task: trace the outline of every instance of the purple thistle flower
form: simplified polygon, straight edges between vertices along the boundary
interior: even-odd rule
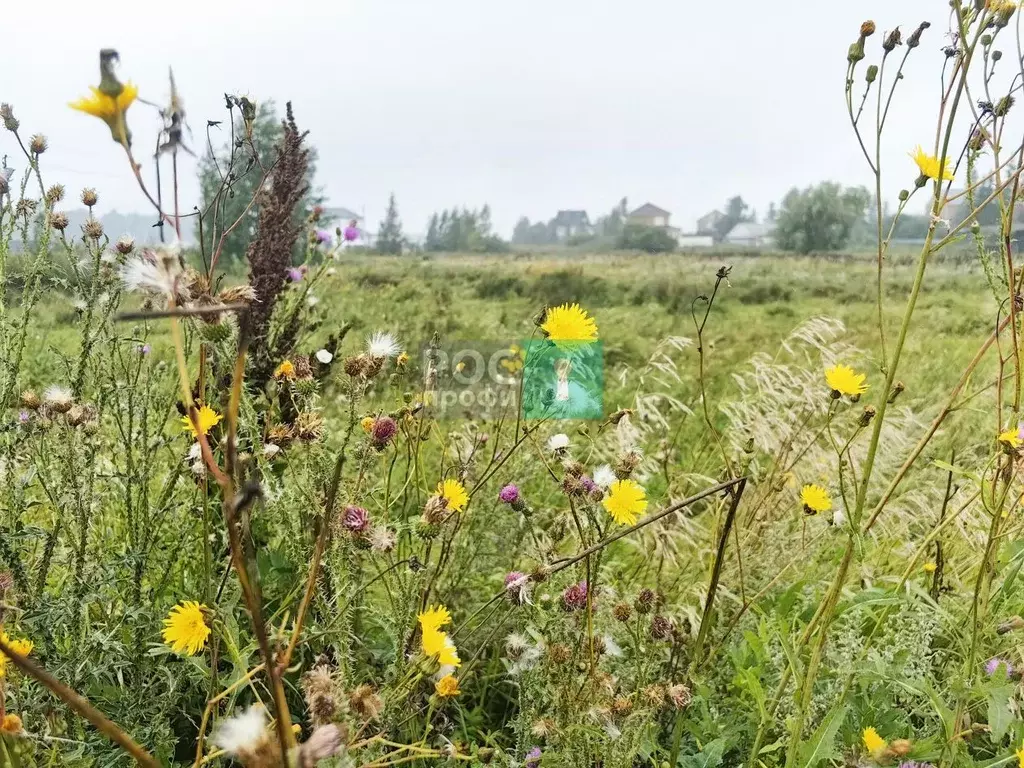
[[[915,761],[905,761],[900,763],[899,768],[935,768],[931,763],[922,763]]]
[[[30,416],[28,412],[22,409],[19,414],[19,421],[21,424],[25,424],[29,422]]]
[[[343,527],[352,532],[357,534],[365,532],[368,528],[369,524],[369,516],[367,510],[363,508],[355,506],[349,506],[345,508],[342,520]]]
[[[591,493],[598,488],[597,484],[587,475],[582,475],[580,478],[580,483],[587,493]]]
[[[375,447],[380,448],[384,448],[392,439],[397,431],[397,424],[393,419],[387,416],[382,416],[374,420],[371,430],[371,439]]]
[[[1007,676],[1013,675],[1013,665],[1009,662],[998,657],[992,657],[985,665],[985,671],[990,677],[996,674],[1001,665],[1003,667]]]
[[[563,592],[562,597],[563,609],[568,612],[585,609],[587,603],[588,587],[586,579],[576,584],[569,587]]]
[[[513,484],[508,484],[501,489],[499,493],[499,500],[504,503],[511,504],[515,503],[520,497],[519,488]]]
[[[294,267],[287,269],[287,275],[288,279],[292,282],[298,282],[302,280],[304,275],[301,269]]]
[[[318,229],[315,234],[316,240],[318,244],[327,244],[329,245],[332,241],[332,236],[330,232],[324,229]]]
[[[526,755],[525,764],[525,768],[539,768],[542,754],[541,748],[534,746]]]
[[[138,350],[140,355],[147,356],[151,351],[151,346],[147,343],[139,346]]]
[[[344,230],[343,234],[345,241],[350,242],[354,241],[358,239],[360,234],[358,228],[353,224],[349,224]]]

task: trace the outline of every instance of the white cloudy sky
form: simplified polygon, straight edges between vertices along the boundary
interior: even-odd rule
[[[941,46],[945,44],[947,0],[860,0],[856,2],[639,0],[188,0],[149,4],[131,0],[53,1],[4,4],[0,100],[13,103],[26,132],[41,131],[50,138],[49,176],[73,188],[92,184],[101,190],[101,210],[147,211],[121,153],[102,124],[65,106],[98,80],[97,49],[115,46],[122,54],[121,76],[139,85],[143,96],[158,102],[166,97],[166,68],[172,64],[199,144],[208,119],[221,119],[225,90],[294,103],[295,114],[320,152],[319,179],[332,203],[364,211],[374,227],[392,190],[396,192],[407,230],[420,233],[430,212],[443,206],[491,204],[496,224],[507,233],[519,215],[547,219],[559,208],[588,208],[593,218],[625,195],[635,205],[649,200],[673,212],[673,223],[683,226],[735,193],[762,210],[792,187],[827,179],[864,184],[870,181],[847,122],[843,98],[846,51],[862,20],[873,17],[881,31],[900,24],[907,35],[924,18],[935,24],[911,59],[892,117],[884,153],[908,178],[892,178],[892,193],[913,181],[908,149],[933,140]],[[129,116],[140,147],[151,145],[158,118],[139,104]],[[189,208],[197,195],[190,160],[182,199]],[[8,133],[0,133],[0,154],[17,155]]]

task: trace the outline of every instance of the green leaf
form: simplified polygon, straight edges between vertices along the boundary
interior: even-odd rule
[[[932,460],[932,465],[943,470],[972,479],[978,482],[982,482],[980,478],[976,473],[969,472],[946,462],[939,460]]]
[[[684,768],[717,768],[721,765],[725,750],[726,743],[724,739],[720,738],[708,743],[699,754],[695,755],[681,756],[678,764]]]
[[[810,740],[801,747],[800,756],[800,764],[805,768],[814,768],[820,761],[838,756],[835,747],[836,734],[844,721],[849,707],[845,705],[830,712],[815,731]]]
[[[1000,744],[1005,736],[1013,719],[1009,706],[1009,702],[1013,689],[1009,686],[996,686],[988,690],[986,696],[988,703],[988,724],[990,728],[990,737],[994,745]]]

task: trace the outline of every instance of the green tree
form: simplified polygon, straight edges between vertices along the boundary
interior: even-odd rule
[[[246,210],[264,177],[261,167],[270,169],[275,160],[275,148],[283,134],[281,120],[272,101],[266,101],[259,105],[252,129],[252,146],[242,138],[245,134],[240,115],[234,127],[234,163],[232,167],[232,148],[230,141],[211,153],[210,147],[200,160],[198,170],[201,199],[200,210],[206,212],[202,220],[202,238],[198,219],[196,225],[196,239],[201,242],[205,253],[209,256],[225,230],[242,216],[242,221],[226,236],[222,259],[244,259],[247,246],[255,234],[259,213],[259,200]],[[323,202],[323,196],[314,186],[316,151],[311,148],[307,175],[310,191],[302,204],[296,207],[295,214],[296,220],[302,219],[314,206]]]
[[[833,182],[825,182],[803,190],[793,189],[783,199],[776,223],[775,236],[778,246],[784,250],[802,253],[839,250],[846,245],[857,223],[864,218],[866,209],[871,199],[869,192],[863,187],[845,187]]]
[[[673,251],[678,243],[664,228],[633,224],[626,224],[618,241],[618,248],[625,250],[640,250],[649,253],[661,253]]]
[[[498,236],[491,232],[491,216],[489,206],[485,205],[482,209],[452,209],[433,214],[429,221],[427,237],[423,247],[428,251],[457,252],[504,252],[508,250],[508,244]]]
[[[734,196],[727,201],[723,218],[718,223],[715,228],[715,236],[717,240],[721,240],[739,223],[753,220],[752,214],[748,213],[749,207],[741,196]]]
[[[380,223],[377,240],[377,250],[382,254],[400,255],[403,249],[404,241],[402,226],[398,212],[395,196],[393,192],[389,198],[389,202],[384,220]]]

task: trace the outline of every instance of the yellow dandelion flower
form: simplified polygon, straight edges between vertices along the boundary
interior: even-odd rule
[[[807,484],[802,487],[800,494],[800,499],[807,514],[815,514],[828,511],[832,509],[832,502],[829,494],[827,490],[820,486],[812,484]]]
[[[281,379],[294,380],[296,376],[295,365],[289,360],[284,360],[277,367],[273,373],[273,378]]]
[[[548,309],[543,322],[540,326],[550,340],[557,343],[562,342],[592,342],[598,340],[598,331],[595,320],[577,303],[572,303]]]
[[[462,664],[454,644],[446,633],[435,628],[425,628],[422,634],[422,648],[424,655],[435,658],[443,666],[457,667]]]
[[[31,652],[34,646],[32,642],[26,639],[20,639],[16,640],[12,638],[2,629],[0,629],[0,640],[7,646],[16,653],[22,656],[28,656]],[[6,673],[6,667],[10,660],[4,653],[0,652],[0,679],[4,678]]]
[[[862,734],[862,741],[867,751],[873,755],[878,755],[887,747],[887,743],[878,733],[874,727],[866,727]]]
[[[366,416],[361,419],[360,424],[361,427],[365,433],[369,434],[372,430],[375,420],[375,418],[371,416]]]
[[[424,612],[417,615],[422,631],[437,630],[441,627],[450,624],[452,620],[450,612],[443,604],[436,607],[430,607]]]
[[[407,352],[403,351],[397,356],[396,361],[396,366],[399,368],[406,366],[409,361],[410,357]]]
[[[1024,744],[1022,744],[1021,748],[1017,750],[1015,754],[1017,758],[1018,762],[1018,768],[1024,768]]]
[[[937,564],[933,562],[926,562],[922,567],[925,572],[930,573],[934,573],[937,569]]]
[[[630,479],[613,481],[602,503],[604,507],[617,523],[625,525],[632,525],[636,523],[638,516],[644,512],[647,506],[647,502],[644,489],[637,483]]]
[[[1020,448],[1022,444],[1021,435],[1020,437],[1021,430],[1018,428],[1011,428],[999,434],[997,440],[1010,448],[1015,449]]]
[[[128,109],[136,99],[138,95],[138,88],[130,82],[123,86],[121,93],[115,97],[102,92],[97,88],[90,86],[91,96],[79,99],[69,104],[71,108],[99,118],[106,123],[114,140],[119,143],[129,141],[130,134],[125,123],[125,116]]]
[[[183,431],[190,432],[194,438],[200,434],[205,435],[222,420],[223,416],[215,411],[207,405],[203,405],[198,410],[198,432],[189,415],[182,417],[181,422]]]
[[[204,607],[194,601],[185,601],[173,607],[163,623],[162,637],[165,643],[176,653],[183,653],[187,655],[195,655],[203,649],[211,632],[203,614]]]
[[[437,485],[436,494],[445,499],[448,509],[458,512],[463,511],[468,501],[468,494],[464,486],[459,481],[452,479],[447,479]]]
[[[458,696],[460,692],[457,679],[453,676],[449,674],[437,681],[435,685],[435,692],[440,697],[445,698]]]
[[[948,157],[942,167],[940,168],[939,160],[936,156],[927,154],[919,144],[911,155],[919,169],[921,176],[935,180],[952,180],[954,177],[953,172],[950,166],[950,160]]]
[[[865,382],[866,374],[856,374],[850,366],[837,365],[825,370],[826,381],[833,393],[837,392],[841,395],[854,396],[863,394],[868,388]]]
[[[6,714],[0,722],[0,732],[15,734],[21,733],[23,729],[23,725],[19,716],[14,714]]]

